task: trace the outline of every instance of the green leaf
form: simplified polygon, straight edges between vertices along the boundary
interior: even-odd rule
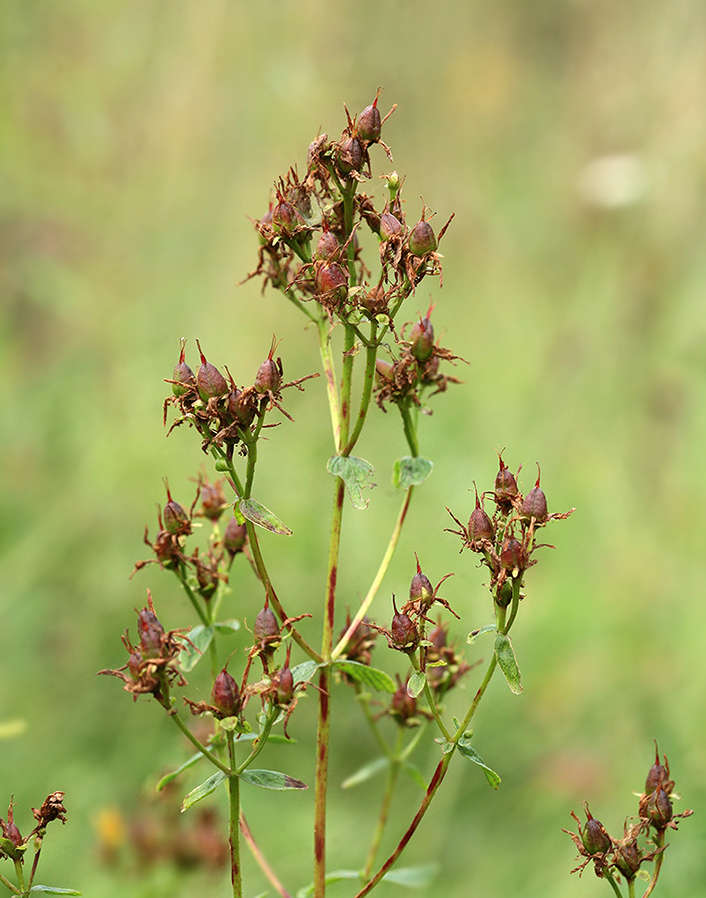
[[[494,648],[498,663],[505,677],[512,692],[519,695],[523,690],[520,679],[520,673],[513,648],[509,637],[505,634],[499,633],[496,638]]]
[[[394,462],[392,481],[394,486],[398,488],[406,489],[411,486],[418,485],[424,482],[431,475],[433,468],[433,461],[420,456],[414,457],[406,456]]]
[[[352,775],[345,780],[342,784],[342,788],[346,789],[360,784],[366,781],[381,771],[389,767],[390,762],[387,757],[379,757],[365,765]]]
[[[344,481],[353,505],[358,509],[366,509],[370,500],[362,495],[363,488],[376,486],[370,479],[375,468],[365,459],[349,456],[332,456],[327,463],[327,471],[334,476],[339,477]]]
[[[492,624],[490,625],[486,625],[478,629],[473,631],[468,635],[467,640],[467,644],[473,644],[478,637],[488,632],[492,632],[497,631],[496,625]]]
[[[222,635],[231,635],[240,629],[240,622],[235,619],[227,619],[229,620],[214,623],[213,626],[216,632]]]
[[[29,844],[30,843],[26,842],[17,846],[8,838],[4,837],[0,837],[0,851],[2,851],[10,858],[16,861],[21,861],[23,856],[27,849]]]
[[[388,674],[375,668],[370,667],[359,662],[347,660],[340,660],[335,662],[335,667],[345,673],[352,678],[378,691],[387,692],[394,695],[397,687],[395,683]]]
[[[30,893],[37,892],[46,894],[65,895],[69,895],[78,896],[82,894],[81,892],[71,889],[62,888],[43,885],[35,885],[30,888]]]
[[[361,872],[356,870],[339,869],[326,874],[325,880],[326,886],[339,881],[346,880],[361,879]],[[296,898],[307,898],[314,893],[314,884],[312,883],[297,891]]]
[[[214,636],[214,630],[213,626],[209,626],[197,625],[191,629],[187,635],[188,641],[184,640],[179,654],[178,663],[182,670],[187,673],[194,668],[208,648]]]
[[[182,803],[181,810],[182,813],[194,804],[207,796],[217,789],[227,778],[224,772],[219,770],[208,779],[186,795]]]
[[[426,675],[424,671],[416,671],[409,679],[407,686],[407,692],[410,697],[415,698],[420,695],[424,689],[426,682]]]
[[[204,758],[204,756],[201,752],[197,752],[175,770],[162,777],[156,786],[156,791],[161,791],[167,785],[173,781],[185,770],[192,766],[200,760]]]
[[[488,782],[492,788],[497,789],[501,783],[501,779],[497,773],[487,766],[478,753],[468,744],[461,739],[458,744],[458,750],[461,755],[476,764],[482,768]]]
[[[322,665],[312,660],[308,660],[297,665],[291,669],[292,674],[295,684],[309,682],[315,673]]]
[[[256,786],[267,789],[280,791],[285,790],[304,790],[308,788],[306,784],[299,780],[277,771],[263,770],[254,770],[249,768],[242,771],[240,778],[244,781]]]
[[[415,867],[411,867],[394,869],[390,871],[381,878],[385,881],[411,888],[423,888],[428,886],[432,882],[438,871],[439,865],[434,863]]]
[[[239,509],[245,518],[258,526],[278,535],[292,535],[292,531],[267,508],[255,500],[251,498],[249,499],[241,499],[238,504]]]
[[[297,744],[297,740],[293,738],[270,732],[267,738],[267,744],[277,744],[288,745]],[[261,733],[250,732],[239,734],[236,738],[236,742],[254,741],[260,738]]]

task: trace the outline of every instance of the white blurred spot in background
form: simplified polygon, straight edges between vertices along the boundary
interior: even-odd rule
[[[610,209],[622,208],[640,203],[649,196],[651,185],[644,159],[637,155],[629,153],[616,153],[597,157],[584,166],[579,173],[576,182],[577,191],[582,200],[588,205]]]

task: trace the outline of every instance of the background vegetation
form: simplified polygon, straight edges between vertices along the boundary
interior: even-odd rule
[[[103,897],[190,894],[203,874],[140,866],[124,844],[112,856],[105,843],[114,821],[157,812],[149,795],[153,776],[185,756],[151,703],[134,703],[94,671],[122,662],[119,640],[150,585],[167,627],[191,620],[174,584],[154,568],[127,580],[168,476],[176,499],[188,502],[201,458],[195,439],[180,431],[165,442],[160,409],[181,336],[200,339],[211,361],[227,365],[239,381],[251,379],[277,332],[287,375],[298,377],[317,367],[314,338],[281,299],[237,283],[253,268],[257,243],[247,216],[262,216],[274,178],[304,154],[320,127],[334,136],[343,125],[342,101],[359,111],[384,84],[381,106],[400,105],[385,130],[412,209],[420,193],[442,219],[457,214],[444,243],[445,282],[434,318],[445,344],[469,360],[462,385],[437,398],[422,441],[436,473],[417,495],[407,535],[376,610],[385,619],[390,592],[406,588],[416,548],[431,579],[456,571],[445,595],[466,612],[461,634],[490,617],[481,574],[448,533],[447,504],[462,518],[471,510],[471,479],[490,487],[500,447],[527,487],[539,460],[551,510],[578,509],[550,535],[559,548],[528,574],[529,598],[515,632],[526,692],[515,698],[500,682],[476,726],[478,748],[504,778],[497,795],[476,772],[457,762],[444,798],[416,837],[415,856],[440,862],[450,895],[595,896],[607,888],[593,876],[568,880],[575,848],[561,830],[584,797],[607,827],[618,832],[651,763],[654,737],[669,757],[685,806],[697,809],[671,847],[659,895],[701,898],[706,886],[706,755],[703,567],[706,421],[706,255],[703,251],[706,174],[706,8],[696,0],[480,2],[236,2],[232,0],[6,0],[0,8],[0,296],[1,470],[0,720],[25,722],[23,733],[0,743],[0,807],[15,793],[19,815],[54,789],[65,789],[70,824],[46,842],[43,879]],[[323,386],[314,382],[289,405],[297,421],[273,432],[266,450],[271,474],[257,495],[294,529],[294,538],[277,542],[276,578],[305,610],[320,596],[330,492]],[[388,474],[392,460],[404,452],[393,414],[379,415],[361,451],[377,466],[379,485],[368,512],[350,519],[346,561],[351,603],[364,590],[395,508]],[[289,795],[251,807],[252,823],[294,889],[310,875],[299,867],[310,841],[295,817],[312,799]],[[377,783],[341,794],[332,817],[339,841],[334,867],[359,863],[352,849]],[[335,751],[346,773],[354,771],[371,747],[355,718],[338,724]],[[287,771],[306,780],[311,771],[306,745],[283,750]],[[302,702],[289,728],[301,738],[315,702]],[[409,318],[429,304],[426,286]]]

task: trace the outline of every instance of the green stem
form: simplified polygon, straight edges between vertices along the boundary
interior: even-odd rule
[[[397,546],[410,503],[414,487],[410,485],[406,492],[397,521],[381,563],[367,594],[354,618],[330,655],[332,660],[338,658],[345,649],[351,637],[365,616],[374,599],[388,569]]]
[[[194,746],[200,752],[216,767],[229,777],[231,774],[231,768],[226,765],[200,742],[188,729],[177,713],[168,712],[171,718],[186,737]]]
[[[447,741],[451,740],[451,735],[448,731],[440,715],[430,687],[425,674],[424,687],[424,692],[427,703],[434,719],[441,733]],[[422,672],[421,662],[415,653],[409,655],[413,668],[418,672]],[[419,647],[420,655],[425,651],[425,647]]]
[[[643,898],[648,898],[652,893],[656,885],[661,869],[664,857],[665,851],[661,851],[657,856],[655,860],[655,866],[651,881],[650,882],[647,889],[643,894]],[[664,846],[664,842],[665,830],[658,830],[654,838],[654,842],[657,848]]]
[[[180,562],[178,566],[174,571],[182,587],[193,607],[197,615],[204,626],[208,626],[209,622],[203,609],[198,599],[189,585],[186,578],[185,566]]]
[[[19,888],[19,894],[25,895],[26,889],[23,870],[21,861],[16,860],[14,861],[15,871]]]
[[[229,806],[229,838],[231,861],[231,874],[233,898],[242,898],[242,873],[240,861],[240,830],[239,823],[240,813],[239,786],[240,780],[236,768],[236,763],[233,731],[227,731],[226,735],[231,773],[228,778]]]
[[[279,713],[276,705],[270,711],[266,718],[263,728],[257,739],[251,752],[242,764],[235,769],[235,773],[239,775],[248,767],[249,767],[265,746],[272,727]]]
[[[435,771],[421,804],[410,825],[395,849],[376,873],[353,898],[362,898],[372,890],[395,863],[416,831],[438,790],[444,778],[454,751],[450,751],[444,754]]]
[[[326,385],[334,443],[337,448],[340,443],[341,418],[336,380],[335,368],[331,346],[328,318],[324,315],[316,321],[319,334],[319,348]]]
[[[344,455],[349,455],[358,440],[366,419],[369,408],[374,382],[378,343],[376,341],[377,323],[373,320],[371,327],[370,343],[366,351],[366,366],[364,376],[363,390],[359,409],[353,431],[342,453]]]
[[[370,877],[382,839],[389,815],[390,806],[401,767],[400,756],[403,740],[403,731],[401,726],[398,730],[397,744],[395,753],[390,760],[386,785],[378,821],[372,840],[363,876],[366,880]]]
[[[623,895],[609,870],[604,870],[604,876],[610,885],[617,897],[618,898],[623,898]]]
[[[628,898],[635,898],[635,879],[634,878],[627,880],[628,888]]]
[[[412,419],[412,412],[409,403],[399,403],[398,405],[403,421],[405,437],[411,452],[412,456],[416,458],[420,455],[416,424]]]
[[[5,877],[0,873],[0,880],[9,890],[15,894],[20,895],[21,893],[19,889]]]

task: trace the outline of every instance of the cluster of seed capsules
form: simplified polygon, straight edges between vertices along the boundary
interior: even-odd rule
[[[518,486],[517,476],[511,472],[500,454],[498,471],[493,489],[476,496],[474,509],[466,527],[447,509],[460,530],[449,530],[462,538],[462,547],[478,554],[491,573],[490,586],[497,604],[503,608],[512,601],[514,583],[521,585],[524,572],[537,562],[532,556],[537,549],[549,545],[537,542],[537,532],[552,520],[566,519],[575,509],[559,513],[549,513],[546,496],[540,485],[540,472],[533,487],[524,496]],[[484,501],[487,497],[495,504],[495,510],[492,517],[485,511]]]
[[[403,180],[396,172],[383,176],[388,192],[381,209],[376,209],[374,198],[357,188],[371,177],[370,148],[378,143],[391,156],[380,135],[384,121],[378,108],[379,90],[376,99],[357,116],[351,117],[346,108],[347,125],[337,142],[322,134],[309,146],[306,175],[301,179],[294,167],[278,180],[269,210],[255,223],[261,243],[257,268],[248,277],[262,276],[264,283],[284,292],[287,297],[299,305],[314,302],[330,320],[339,319],[356,328],[366,320],[382,322],[395,334],[396,344],[390,351],[390,360],[382,359],[378,362],[377,402],[382,408],[387,399],[398,402],[410,399],[419,405],[418,392],[428,387],[439,393],[457,379],[439,373],[439,361],[459,358],[435,343],[429,310],[413,327],[408,339],[395,332],[394,320],[402,304],[426,276],[442,276],[441,258],[437,249],[453,215],[437,234],[429,220],[429,209],[423,204],[420,217],[412,226],[407,223],[401,196]],[[378,242],[379,270],[375,277],[366,266],[358,234],[360,227],[366,227]]]
[[[589,863],[593,863],[596,875],[600,877],[616,874],[624,876],[628,881],[634,880],[643,864],[659,858],[665,852],[664,835],[668,829],[676,830],[678,818],[692,816],[693,810],[687,810],[679,814],[673,812],[674,782],[670,777],[669,763],[665,754],[662,764],[655,742],[655,760],[647,775],[644,791],[639,797],[638,816],[631,824],[625,823],[622,838],[616,839],[609,834],[601,822],[594,817],[585,804],[586,823],[583,827],[576,814],[570,813],[578,826],[578,834],[563,830],[571,837],[584,861],[571,872],[581,872]]]

